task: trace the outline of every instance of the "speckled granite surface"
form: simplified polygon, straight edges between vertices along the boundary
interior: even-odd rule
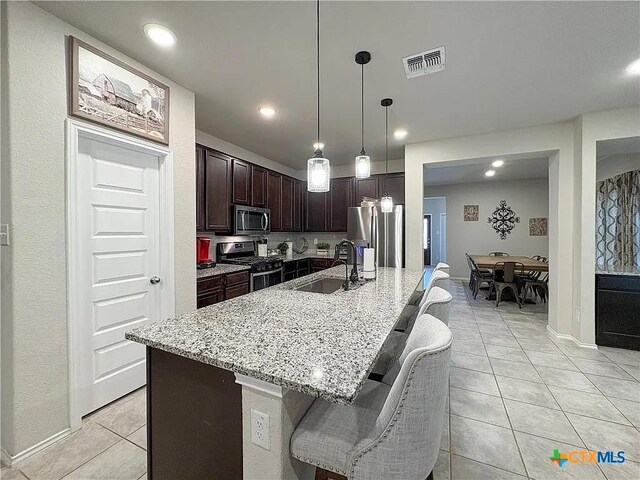
[[[215,267],[197,270],[197,278],[204,278],[223,274],[246,270],[247,271],[251,269],[247,266],[242,265],[224,264],[218,263]]]
[[[339,290],[331,294],[321,294],[292,290],[296,287],[322,277],[344,278],[344,266],[338,266],[189,313],[127,332],[127,339],[205,363],[250,376],[313,396],[319,396],[333,402],[348,404],[354,401],[369,373],[386,338],[393,329],[399,315],[423,275],[422,269],[378,268],[378,279],[347,292]]]
[[[640,267],[636,266],[626,266],[610,267],[606,267],[601,265],[596,267],[596,274],[611,275],[639,276],[640,276]]]

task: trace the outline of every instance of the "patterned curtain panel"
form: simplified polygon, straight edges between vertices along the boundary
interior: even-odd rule
[[[634,170],[605,180],[597,184],[596,246],[596,265],[609,267],[624,266],[640,266],[640,170]]]

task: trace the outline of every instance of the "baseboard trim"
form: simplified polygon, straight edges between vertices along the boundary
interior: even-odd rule
[[[596,344],[589,344],[581,342],[571,335],[565,334],[560,334],[556,332],[547,324],[547,330],[555,337],[560,339],[569,340],[573,341],[577,346],[584,348],[592,349],[597,350],[598,348]]]
[[[54,443],[69,435],[71,432],[71,428],[67,428],[57,433],[31,447],[28,448],[17,454],[12,457],[2,446],[1,453],[2,461],[8,466],[10,466],[26,459],[39,452]]]

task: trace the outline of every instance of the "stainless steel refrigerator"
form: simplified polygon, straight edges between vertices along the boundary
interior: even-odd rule
[[[363,207],[349,207],[348,212],[348,221],[347,238],[362,247],[358,249],[358,264],[362,265],[362,248],[368,246],[376,250],[376,266],[381,267],[404,267],[404,205],[395,205],[392,212],[383,214],[379,205],[363,202]]]

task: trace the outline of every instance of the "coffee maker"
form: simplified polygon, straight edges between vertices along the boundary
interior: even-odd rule
[[[196,237],[197,261],[197,268],[201,269],[213,267],[217,264],[210,257],[210,245],[211,239],[208,237]]]

